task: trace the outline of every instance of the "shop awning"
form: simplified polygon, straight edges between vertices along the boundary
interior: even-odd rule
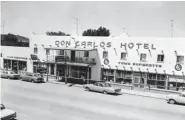
[[[171,77],[173,78],[169,78],[169,82],[176,82],[181,83],[185,83],[185,79],[182,78],[182,79]]]
[[[37,55],[35,55],[31,54],[31,59],[34,60],[38,60],[38,59]]]

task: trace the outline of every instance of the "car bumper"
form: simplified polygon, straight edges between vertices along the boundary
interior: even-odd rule
[[[12,114],[14,115],[11,115],[1,118],[1,120],[12,120],[16,118],[16,114]]]

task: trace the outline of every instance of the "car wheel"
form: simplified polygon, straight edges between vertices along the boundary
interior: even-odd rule
[[[85,87],[86,91],[90,91],[90,90],[87,86],[86,89]]]
[[[9,75],[7,78],[8,79],[10,79]]]
[[[34,83],[34,80],[31,80],[32,83]]]
[[[169,101],[170,104],[175,104],[176,102],[176,101],[172,99],[170,100]]]
[[[107,91],[103,91],[103,94],[107,94]]]

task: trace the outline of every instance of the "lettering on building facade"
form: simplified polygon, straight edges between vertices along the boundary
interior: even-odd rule
[[[123,65],[130,65],[144,67],[154,67],[161,68],[163,66],[158,64],[154,64],[142,63],[138,63],[132,62],[134,63],[128,62],[118,62],[118,64]]]
[[[97,47],[106,48],[104,47],[111,48],[112,46],[112,42],[108,41],[108,42],[103,41],[99,42],[87,41],[75,41],[75,44],[74,44],[76,48],[79,47],[84,47],[82,48],[86,47],[97,48]],[[129,49],[147,49],[156,50],[156,48],[154,44],[142,43],[135,43],[132,42],[128,43],[120,43],[120,48]],[[74,42],[62,40],[63,41],[56,40],[55,43],[56,46],[59,47],[67,47],[71,46]]]
[[[7,56],[7,58],[16,59],[28,60],[27,59],[27,57],[23,57],[13,56]]]

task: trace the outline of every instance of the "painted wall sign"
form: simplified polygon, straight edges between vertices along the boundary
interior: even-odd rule
[[[99,43],[94,42],[90,41],[75,41],[75,47],[94,47],[92,48],[101,47],[103,48],[106,47],[110,48],[112,45],[112,43],[110,42],[105,42],[103,41]],[[58,47],[64,46],[67,47],[71,46],[71,41],[57,41],[59,40],[55,41],[55,45]]]
[[[75,47],[87,47],[98,48],[96,47],[106,48],[104,47],[111,48],[112,46],[112,42],[108,41],[108,42],[103,41],[99,42],[87,41],[75,41]],[[144,49],[148,49],[155,50],[156,48],[154,44],[142,43],[135,43],[131,42],[129,43],[120,43],[120,48],[129,49],[139,49],[143,48]],[[74,42],[62,40],[63,41],[56,40],[55,43],[56,46],[59,47],[68,47],[72,45],[73,43],[74,45]]]
[[[156,49],[154,45],[155,44],[141,43],[134,43],[130,42],[132,43],[122,43],[120,44],[120,48],[131,49],[136,48],[134,49],[139,49],[143,48],[144,49],[148,49],[155,50]]]
[[[175,67],[176,72],[177,71],[181,71],[182,70],[182,66],[180,64],[176,64]]]
[[[132,62],[134,63],[128,62],[118,62],[118,64],[123,65],[131,65],[135,66],[148,67],[156,67],[161,68],[162,66],[163,65],[153,64],[142,63],[138,63]]]
[[[13,56],[7,56],[7,58],[16,59],[28,60],[27,59],[27,57],[23,57]]]
[[[107,65],[109,64],[109,60],[108,59],[104,59],[104,64]]]

